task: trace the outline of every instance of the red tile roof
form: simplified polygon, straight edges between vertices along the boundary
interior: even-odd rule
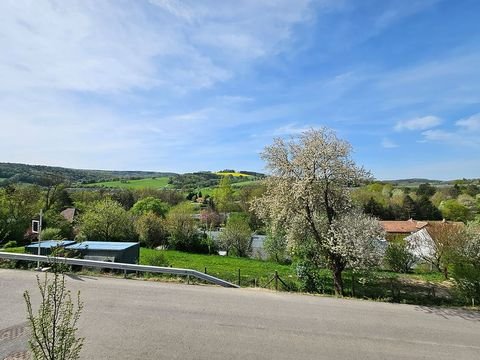
[[[415,232],[423,228],[429,224],[425,221],[416,221],[411,219],[404,221],[380,221],[380,222],[384,229],[388,233],[401,233],[410,234]]]
[[[67,208],[61,212],[61,214],[67,221],[72,222],[74,221],[74,218],[76,214],[76,209],[74,208]]]

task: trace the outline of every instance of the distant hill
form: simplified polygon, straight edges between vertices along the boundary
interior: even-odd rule
[[[23,183],[38,184],[43,184],[46,178],[50,178],[54,177],[73,184],[85,184],[110,180],[129,179],[136,179],[158,177],[170,177],[178,174],[167,172],[135,171],[120,171],[98,170],[73,169],[69,168],[13,163],[0,163],[0,184],[19,182]]]
[[[415,187],[420,186],[418,185],[428,183],[436,186],[445,186],[459,184],[459,185],[464,184],[480,184],[480,179],[456,179],[441,181],[443,180],[437,180],[422,178],[409,178],[407,179],[387,180],[383,180],[379,182],[391,184],[396,186]]]
[[[386,180],[380,182],[392,184],[400,186],[419,186],[417,185],[428,183],[434,185],[446,184],[450,182],[447,181],[435,180],[423,178],[408,178],[408,179]]]

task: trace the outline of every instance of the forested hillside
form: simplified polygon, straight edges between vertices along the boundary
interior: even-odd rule
[[[92,170],[76,169],[38,165],[33,165],[13,163],[0,163],[0,182],[5,183],[25,183],[43,185],[45,179],[54,177],[59,179],[63,182],[74,183],[90,183],[116,179],[128,179],[171,176],[176,175],[173,173],[142,171],[120,171],[98,170]]]

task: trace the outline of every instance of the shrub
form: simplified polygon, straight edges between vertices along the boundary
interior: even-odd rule
[[[74,240],[77,242],[82,242],[87,241],[87,237],[83,232],[79,232],[75,237]]]
[[[217,244],[214,239],[210,236],[209,235],[205,235],[201,237],[201,239],[200,243],[201,247],[208,251],[208,254],[217,254],[218,250],[218,248]],[[201,251],[204,252],[206,251]]]
[[[169,238],[169,245],[174,249],[182,251],[188,251],[195,252],[198,248],[199,242],[199,236],[195,221],[192,216],[193,212],[191,206],[187,202],[176,206],[168,213],[166,221],[166,227],[170,235]]]
[[[232,254],[241,257],[245,257],[251,253],[252,232],[249,226],[247,218],[244,214],[231,214],[224,229],[219,235],[219,239],[222,249],[226,250],[228,254]]]
[[[165,223],[161,217],[157,215],[152,212],[148,212],[139,216],[135,221],[134,225],[140,241],[142,245],[150,248],[154,248],[161,245],[166,245],[167,241],[167,231],[165,225]]]
[[[167,267],[170,265],[163,252],[161,251],[157,251],[153,252],[149,252],[144,255],[144,264],[147,265],[152,266]]]
[[[385,256],[385,260],[390,269],[396,272],[406,273],[410,271],[412,267],[415,262],[415,258],[413,254],[408,251],[407,245],[405,241],[400,241],[402,242],[389,243],[386,252]]]
[[[17,242],[12,240],[13,241],[9,241],[2,247],[7,248],[12,248],[17,247]]]
[[[24,291],[24,297],[27,307],[27,317],[31,330],[29,344],[34,359],[63,360],[71,359],[69,360],[79,359],[79,354],[83,346],[84,339],[77,337],[77,326],[80,315],[83,308],[83,304],[80,300],[80,293],[77,294],[76,305],[72,299],[71,292],[66,288],[64,275],[59,273],[55,272],[51,280],[45,272],[45,280],[41,282],[37,276],[37,282],[41,297],[40,305],[37,314],[33,311],[31,298],[28,291]]]
[[[311,261],[302,261],[297,264],[296,269],[298,278],[300,281],[300,285],[299,290],[306,292],[319,292],[322,286],[322,282],[319,270]]]
[[[55,228],[47,228],[41,231],[41,239],[44,240],[62,240],[63,238],[61,231],[61,229]]]
[[[287,240],[285,234],[276,234],[271,231],[270,230],[264,242],[264,247],[270,259],[274,260],[278,263],[283,264],[288,263],[287,252]]]
[[[477,304],[480,304],[480,227],[476,226],[469,226],[467,230],[467,241],[464,247],[459,251],[454,259],[453,273],[453,277],[457,290],[462,297],[469,301],[473,298]]]
[[[455,263],[454,266],[453,276],[457,291],[458,291],[459,295],[467,301],[467,303],[472,299],[474,299],[476,304],[480,304],[480,268],[473,265],[464,259]]]

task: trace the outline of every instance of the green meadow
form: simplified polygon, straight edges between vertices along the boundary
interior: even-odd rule
[[[217,175],[224,176],[243,177],[251,177],[251,175],[244,174],[237,172],[218,172],[214,173]]]
[[[154,188],[156,189],[168,187],[168,183],[169,179],[168,177],[160,177],[156,178],[148,178],[133,180],[125,180],[109,181],[93,183],[84,186],[91,187],[96,187],[119,188],[135,189],[144,188]]]

